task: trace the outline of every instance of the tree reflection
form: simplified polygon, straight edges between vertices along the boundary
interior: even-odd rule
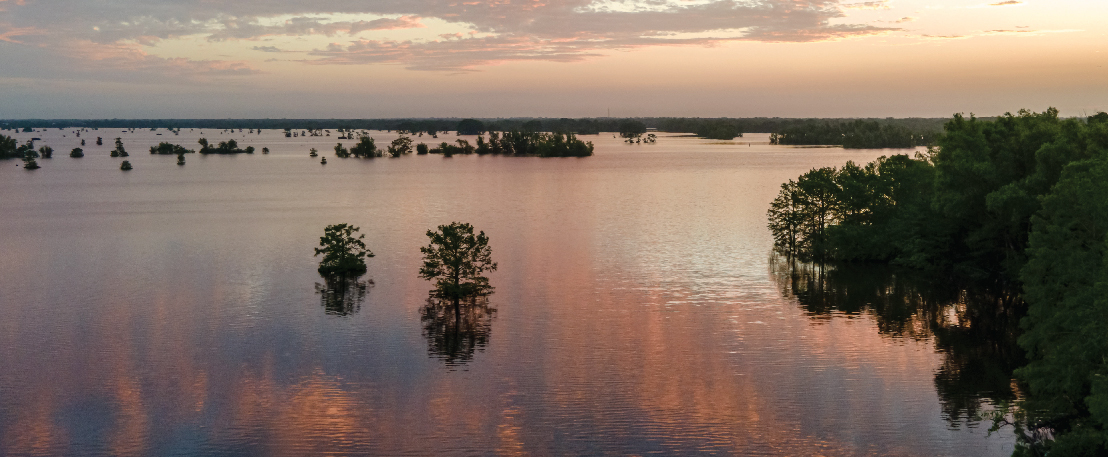
[[[316,283],[316,291],[320,296],[320,300],[326,314],[342,316],[347,316],[358,312],[364,300],[367,288],[373,286],[373,280],[361,281],[339,276],[326,279],[324,284]]]
[[[458,300],[443,299],[432,293],[428,298],[426,303],[420,310],[423,336],[428,339],[428,351],[430,356],[442,360],[448,367],[455,367],[469,362],[478,350],[484,350],[489,341],[495,309],[489,307],[487,296],[476,296]]]
[[[945,418],[955,427],[976,423],[983,409],[1003,401],[1010,401],[1020,394],[1013,380],[1012,371],[1024,363],[1023,353],[1016,344],[1019,318],[1024,305],[1013,291],[992,285],[958,285],[949,280],[929,278],[919,272],[901,271],[882,265],[818,265],[775,256],[771,261],[772,272],[783,295],[795,297],[801,306],[813,319],[825,320],[837,315],[869,315],[874,318],[880,333],[889,337],[933,341],[938,351],[944,355],[943,362],[935,374],[934,380]]]

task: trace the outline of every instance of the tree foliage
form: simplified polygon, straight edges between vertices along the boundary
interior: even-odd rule
[[[115,138],[115,147],[110,153],[110,157],[128,157],[129,155],[125,149],[121,138]]]
[[[1103,329],[1108,328],[1108,185],[1108,114],[1100,113],[1086,119],[1061,119],[1053,108],[1039,114],[1024,110],[989,121],[957,115],[946,124],[936,149],[913,158],[893,155],[862,167],[849,163],[838,169],[817,169],[785,184],[768,212],[777,249],[801,257],[854,261],[885,261],[946,272],[948,277],[987,279],[1001,284],[1022,284],[1027,310],[1019,343],[1027,352],[1028,364],[1015,372],[1031,394],[1016,404],[1013,417],[1022,442],[1016,454],[1039,455],[1108,455],[1108,340]]]
[[[412,140],[410,137],[402,136],[391,142],[387,149],[388,156],[395,158],[403,155],[410,154],[412,151]]]
[[[18,147],[18,143],[15,138],[2,135],[0,135],[0,159],[22,158],[20,157],[17,151]]]
[[[427,235],[431,243],[419,249],[424,257],[419,273],[421,278],[435,281],[435,294],[442,298],[457,300],[461,298],[489,294],[492,290],[487,277],[483,276],[484,272],[497,270],[497,264],[491,260],[491,250],[488,245],[488,238],[483,231],[475,234],[473,226],[467,223],[454,222],[447,225],[440,225],[436,231],[428,230]]]
[[[490,132],[487,142],[483,136],[478,137],[476,146],[464,154],[474,152],[481,154],[550,157],[584,157],[592,155],[594,147],[592,142],[584,142],[571,133],[543,133],[520,131],[511,131],[502,133]]]
[[[189,153],[194,153],[195,151],[186,148],[180,145],[173,144],[168,142],[161,142],[156,146],[152,146],[150,149],[151,154],[159,154],[163,155],[174,154],[179,155]]]
[[[486,132],[486,127],[484,123],[475,119],[464,119],[458,123],[456,127],[456,131],[458,135],[480,135]]]
[[[324,254],[317,271],[326,278],[355,278],[366,273],[367,269],[365,259],[375,256],[364,244],[364,234],[354,236],[360,229],[346,223],[326,226],[324,235],[320,239],[320,247],[315,248],[315,257]]]
[[[619,124],[619,132],[620,136],[626,139],[634,139],[646,133],[647,127],[642,121],[628,120]]]
[[[206,138],[200,138],[197,143],[201,145],[199,153],[204,155],[211,154],[253,154],[255,149],[252,145],[244,149],[240,148],[236,140],[232,139],[226,141],[222,141],[217,145],[214,146],[210,144]]]
[[[358,158],[373,158],[382,156],[382,152],[376,147],[375,140],[371,137],[363,135],[359,137],[359,142],[350,148],[350,154]]]
[[[785,127],[772,133],[770,140],[771,144],[792,145],[841,145],[845,148],[908,148],[933,144],[938,132],[913,130],[905,126],[874,121],[855,120],[851,122],[837,121],[810,122]]]
[[[1108,148],[1103,144],[1096,148],[1095,157],[1069,164],[1063,170],[1059,181],[1042,200],[1042,210],[1033,218],[1026,265],[1021,274],[1029,309],[1022,323],[1025,330],[1019,341],[1031,361],[1016,373],[1027,384],[1031,394],[1021,407],[1026,421],[1024,428],[1047,427],[1053,431],[1054,441],[1035,442],[1026,440],[1022,443],[1029,453],[1049,451],[1051,455],[1108,455],[1108,339],[1105,332],[1108,327],[1108,188]],[[1098,133],[1108,138],[1106,124]]]

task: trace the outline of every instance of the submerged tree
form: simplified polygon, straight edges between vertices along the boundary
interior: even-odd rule
[[[402,136],[392,141],[392,142],[388,147],[388,154],[392,157],[398,157],[402,155],[412,153],[412,141],[410,137],[404,137]]]
[[[364,259],[375,256],[363,243],[364,235],[354,236],[360,229],[346,223],[326,226],[324,235],[320,239],[320,247],[315,249],[315,255],[324,254],[317,271],[326,278],[355,278],[366,273],[367,269]]]
[[[121,138],[115,138],[115,148],[111,152],[110,157],[127,157],[128,155],[123,145]]]
[[[83,149],[78,147],[79,148],[73,148],[70,153],[70,157],[75,158],[79,158],[84,157]]]
[[[343,146],[342,143],[337,143],[334,150],[336,157],[341,158],[347,158],[351,155],[348,149]]]
[[[349,149],[350,154],[359,158],[373,158],[382,156],[382,152],[376,147],[375,140],[371,137],[363,135],[359,138],[359,142]]]
[[[424,255],[423,264],[419,272],[421,278],[435,281],[435,294],[442,298],[453,300],[457,309],[459,298],[487,295],[494,289],[489,285],[488,278],[482,275],[485,271],[495,271],[498,265],[491,260],[491,250],[488,245],[488,238],[483,231],[475,235],[472,224],[454,222],[448,225],[440,225],[437,231],[428,230],[427,235],[430,240],[430,245],[419,248]]]
[[[121,164],[120,169],[124,171],[132,170],[134,168],[133,167],[129,161],[124,160]]]

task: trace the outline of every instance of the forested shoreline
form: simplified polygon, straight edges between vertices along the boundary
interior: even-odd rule
[[[1007,404],[992,416],[997,425],[1013,424],[1019,438],[1016,455],[1103,455],[1108,452],[1108,341],[1103,330],[1108,327],[1108,125],[1106,112],[1083,119],[1060,119],[1054,108],[1040,114],[1024,110],[989,121],[956,115],[945,124],[943,133],[927,153],[882,157],[864,166],[849,162],[838,168],[818,168],[784,184],[767,214],[777,250],[792,260],[825,264],[866,262],[897,265],[944,276],[953,282],[988,282],[1017,292],[1026,305],[1017,344],[1026,352],[1027,363],[1014,373],[1027,397]],[[1012,306],[999,300],[993,307]]]

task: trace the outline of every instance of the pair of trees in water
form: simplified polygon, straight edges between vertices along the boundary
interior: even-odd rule
[[[995,416],[998,424],[1013,423],[1019,434],[1018,455],[1108,455],[1108,341],[1103,330],[1108,327],[1108,185],[1108,114],[1100,113],[1086,119],[1059,119],[1057,109],[1040,113],[1024,111],[988,122],[956,115],[945,126],[937,148],[916,157],[892,156],[861,167],[848,163],[845,167],[815,169],[784,185],[767,214],[777,248],[788,255],[821,260],[890,262],[940,272],[957,280],[974,279],[1003,284],[1021,291],[1026,308],[1018,341],[1029,361],[1014,373],[1029,394]],[[991,312],[1007,312],[999,302]]]
[[[484,273],[497,270],[497,264],[492,261],[487,236],[482,232],[475,233],[471,224],[455,222],[426,232],[430,244],[420,248],[423,258],[419,273],[421,278],[434,281],[434,287],[429,294],[426,304],[419,309],[423,335],[427,338],[430,355],[441,359],[449,366],[464,364],[473,357],[474,352],[487,344],[491,331],[491,322],[496,310],[490,307],[486,299],[493,289]],[[327,287],[320,290],[327,313],[344,315],[355,311],[365,293],[366,283],[355,280],[367,271],[365,259],[375,256],[364,243],[364,235],[358,234],[359,229],[348,224],[338,224],[326,227],[324,235],[320,240],[320,247],[315,249],[316,255],[324,255],[317,271],[326,278]]]
[[[496,270],[497,264],[491,260],[491,250],[488,245],[488,238],[483,231],[475,234],[473,226],[467,223],[456,222],[427,231],[429,245],[420,248],[424,260],[419,272],[421,278],[435,281],[434,297],[451,301],[457,309],[460,300],[488,295],[493,290],[483,272]],[[364,234],[358,234],[359,228],[345,223],[327,226],[320,240],[320,247],[315,248],[315,256],[324,255],[317,270],[325,279],[342,281],[359,277],[367,272],[365,260],[374,256],[364,243]]]

